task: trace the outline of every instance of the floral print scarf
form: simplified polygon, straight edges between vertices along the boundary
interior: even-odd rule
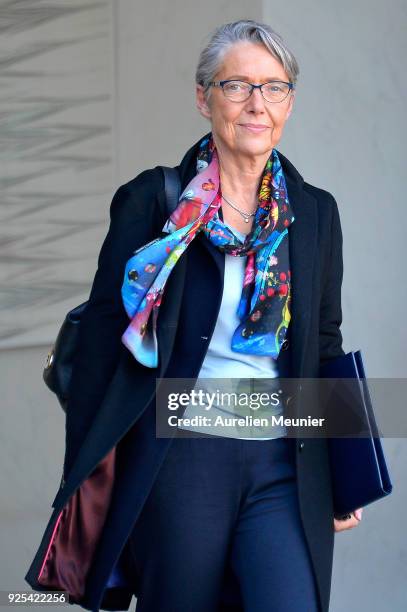
[[[237,311],[240,322],[231,339],[231,349],[236,352],[267,356],[277,359],[290,321],[291,281],[288,241],[288,228],[295,218],[288,199],[285,179],[277,151],[273,148],[262,175],[258,195],[258,205],[251,231],[242,242],[220,218],[219,213],[222,197],[219,175],[219,159],[211,133],[200,142],[196,165],[197,173],[181,194],[178,205],[164,225],[163,230],[168,236],[157,238],[136,250],[126,264],[122,292],[123,304],[131,322],[122,336],[122,341],[140,363],[150,368],[158,367],[158,351],[156,331],[158,312],[168,277],[182,254],[200,231],[219,249],[234,256],[247,256],[240,302]]]

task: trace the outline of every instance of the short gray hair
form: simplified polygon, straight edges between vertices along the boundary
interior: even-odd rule
[[[219,26],[210,36],[210,40],[200,53],[195,79],[197,84],[202,85],[205,89],[206,98],[209,99],[210,95],[209,83],[214,80],[214,77],[221,68],[224,56],[229,49],[236,43],[244,41],[263,44],[282,65],[292,83],[296,84],[299,72],[299,67],[295,57],[285,44],[281,36],[268,25],[251,20],[241,20]]]

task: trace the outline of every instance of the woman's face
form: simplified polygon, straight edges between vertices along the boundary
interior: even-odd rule
[[[290,93],[282,103],[272,103],[265,101],[259,89],[254,89],[250,97],[245,102],[234,102],[225,97],[220,87],[212,87],[209,102],[205,100],[203,93],[204,89],[201,85],[197,85],[197,106],[201,114],[211,122],[215,143],[235,154],[246,155],[250,157],[267,155],[280,141],[285,123],[291,113],[294,95]],[[289,81],[287,74],[282,66],[263,45],[247,42],[241,42],[234,45],[225,55],[222,67],[215,77],[216,81],[231,79],[236,79],[258,84],[273,80]],[[251,131],[246,124],[265,125],[265,129],[261,131]]]

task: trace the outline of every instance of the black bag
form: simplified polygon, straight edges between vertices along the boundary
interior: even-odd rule
[[[43,378],[46,384],[51,391],[56,394],[63,410],[66,412],[68,397],[69,384],[71,379],[74,355],[77,349],[79,334],[79,327],[82,315],[88,303],[87,300],[68,312],[57,336],[56,340],[48,354],[46,365],[43,372]],[[166,210],[167,218],[176,207],[178,203],[181,187],[179,174],[176,168],[160,166],[156,166],[162,169],[164,176],[166,199],[167,206]]]

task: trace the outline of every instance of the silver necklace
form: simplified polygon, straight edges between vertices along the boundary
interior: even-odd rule
[[[250,218],[255,216],[255,211],[251,213],[246,213],[248,212],[244,211],[235,205],[231,202],[222,194],[222,198],[234,209],[243,217],[245,222],[248,223]]]

